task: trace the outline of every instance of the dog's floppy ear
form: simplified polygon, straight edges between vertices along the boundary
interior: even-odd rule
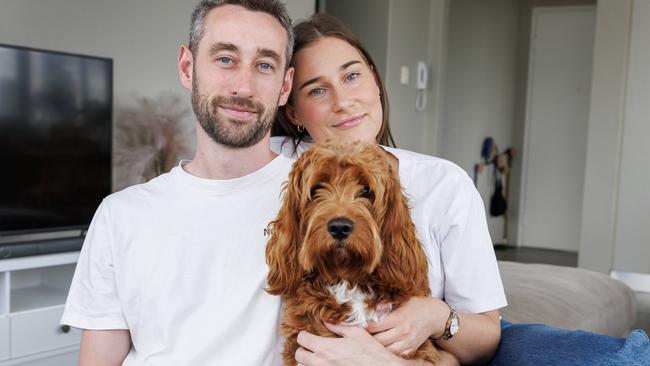
[[[383,200],[380,204],[385,215],[382,222],[381,233],[384,244],[384,249],[381,261],[376,271],[381,286],[386,286],[383,290],[395,297],[407,294],[411,296],[425,296],[431,294],[428,286],[427,273],[428,268],[426,254],[416,236],[415,226],[412,221],[406,197],[402,193],[398,177],[391,167],[387,173],[385,190]]]
[[[299,159],[294,166],[284,187],[283,203],[276,218],[272,223],[272,235],[266,247],[266,259],[269,269],[267,291],[272,294],[286,296],[294,294],[301,280],[301,271],[298,261],[298,255],[300,248],[300,220],[302,219],[301,208],[303,204],[301,200],[302,190],[302,170],[300,164],[303,159]]]

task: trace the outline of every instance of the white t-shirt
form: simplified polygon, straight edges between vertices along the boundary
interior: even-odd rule
[[[459,310],[474,313],[478,313],[498,309],[507,305],[496,259],[488,229],[482,199],[466,172],[456,165],[446,160],[400,149],[382,147],[399,159],[399,175],[402,188],[409,200],[412,218],[416,227],[417,237],[422,243],[429,260],[429,281],[433,296],[443,299]],[[293,142],[282,137],[272,137],[271,142],[271,149],[288,157],[295,158]],[[309,143],[302,143],[297,150],[298,155],[309,147]]]
[[[266,166],[247,176],[229,180],[207,180],[190,175],[179,166],[147,183],[131,187],[107,197],[98,208],[84,243],[61,322],[75,327],[87,329],[130,329],[133,345],[123,365],[281,365],[280,339],[277,334],[281,299],[265,292],[268,269],[265,259],[266,227],[279,211],[282,182],[286,181],[292,162],[281,154]]]

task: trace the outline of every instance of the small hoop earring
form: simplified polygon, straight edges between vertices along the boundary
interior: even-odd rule
[[[297,125],[297,129],[299,133],[303,133],[305,131],[305,127],[301,125]]]

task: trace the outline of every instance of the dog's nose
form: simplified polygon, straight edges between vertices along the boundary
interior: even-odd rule
[[[334,238],[338,240],[342,240],[347,238],[351,233],[353,228],[353,224],[351,220],[346,218],[340,217],[332,219],[328,223],[328,231],[330,235]]]

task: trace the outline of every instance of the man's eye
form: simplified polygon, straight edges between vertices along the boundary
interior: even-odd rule
[[[323,94],[325,90],[322,88],[316,88],[312,90],[307,94],[310,96],[318,96]]]
[[[234,62],[233,61],[231,58],[227,57],[220,57],[216,59],[218,60],[217,61],[222,64],[228,65]]]
[[[260,69],[264,71],[272,71],[274,69],[272,65],[268,63],[260,63],[259,66]]]

